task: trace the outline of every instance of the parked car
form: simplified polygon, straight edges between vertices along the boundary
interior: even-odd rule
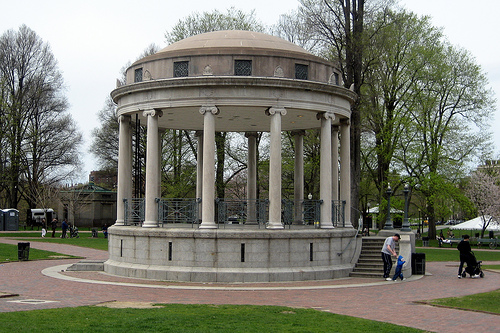
[[[455,220],[449,220],[444,224],[447,225],[453,225],[457,224]]]

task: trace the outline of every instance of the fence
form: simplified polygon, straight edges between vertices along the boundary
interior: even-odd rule
[[[265,226],[267,222],[269,203],[269,199],[243,200],[230,200],[216,199],[216,214],[215,219],[218,224],[224,227],[227,225],[252,225]],[[201,223],[199,216],[199,204],[202,199],[183,199],[157,198],[156,201],[158,205],[158,221],[160,226],[165,226],[177,224],[189,224],[192,226]],[[303,200],[300,202],[301,208],[301,216],[295,216],[295,204],[294,200],[282,199],[282,208],[281,221],[284,226],[291,228],[296,225],[313,226],[321,221],[321,213],[320,208],[323,203],[323,200]],[[125,225],[141,225],[144,220],[145,213],[144,212],[145,204],[143,198],[124,199],[125,207]],[[332,200],[332,224],[336,227],[345,227],[345,201]]]

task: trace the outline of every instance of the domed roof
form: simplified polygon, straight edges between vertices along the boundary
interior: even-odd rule
[[[311,53],[292,43],[280,38],[266,34],[257,32],[236,30],[229,30],[225,31],[217,31],[196,35],[174,43],[164,48],[159,52],[164,52],[197,49],[224,48],[240,48],[263,49],[278,50],[308,54]]]
[[[326,62],[325,60],[312,54],[301,47],[278,37],[258,32],[235,30],[226,30],[224,31],[219,31],[204,33],[189,37],[171,44],[154,54],[138,61],[136,63],[157,59],[184,56],[216,54],[244,54],[249,55],[253,54],[260,55],[278,55],[313,60],[319,62]]]

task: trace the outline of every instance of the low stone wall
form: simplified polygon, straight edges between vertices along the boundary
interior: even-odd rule
[[[348,276],[359,256],[360,239],[355,238],[356,231],[350,228],[297,230],[235,229],[183,229],[147,228],[124,226],[114,226],[108,229],[109,245],[109,260],[104,263],[104,270],[109,273],[122,276],[163,280],[201,282],[259,282],[315,280],[339,278]]]

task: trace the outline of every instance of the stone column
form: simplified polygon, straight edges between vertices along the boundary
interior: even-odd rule
[[[338,148],[339,142],[338,133],[339,135],[339,130],[338,126],[332,126],[332,200],[339,200],[339,152]]]
[[[203,146],[203,173],[202,196],[202,223],[200,224],[200,228],[212,229],[217,228],[215,221],[215,115],[219,114],[219,109],[215,106],[202,106],[200,109],[200,113],[204,115]]]
[[[320,197],[323,201],[320,208],[321,210],[321,214],[320,227],[325,229],[328,228],[333,228],[332,217],[332,173],[331,175],[332,167],[332,150],[331,127],[332,121],[335,117],[334,114],[328,113],[318,113],[317,116],[321,120],[320,147]]]
[[[132,117],[123,115],[118,117],[119,125],[119,143],[118,162],[117,195],[117,216],[116,225],[125,225],[125,206],[124,199],[132,199],[132,138],[130,125]]]
[[[247,210],[247,224],[256,224],[257,222],[256,206],[257,192],[257,140],[258,132],[246,132],[245,135],[248,139],[248,146],[247,169],[247,197],[248,201]]]
[[[195,136],[196,134],[197,140],[197,173],[196,194],[196,198],[198,199],[202,198],[203,170],[203,131],[196,131]],[[201,201],[197,204],[198,210],[198,220],[201,221],[202,217],[202,210]]]
[[[304,146],[304,139],[305,131],[303,130],[292,131],[294,138],[295,146],[294,177],[294,224],[303,224],[302,207],[302,203],[304,199],[304,158],[303,154]]]
[[[158,197],[159,189],[161,185],[159,162],[159,141],[158,118],[162,116],[162,110],[148,110],[143,112],[144,117],[147,117],[147,136],[146,159],[146,173],[145,196],[145,220],[143,224],[144,228],[158,227],[158,205],[156,200]]]
[[[351,194],[350,163],[350,125],[348,121],[342,121],[340,128],[340,196],[340,200],[345,200],[345,210],[344,214],[345,222],[345,227],[352,227],[351,216]]]
[[[271,117],[270,124],[270,149],[269,184],[269,218],[268,229],[283,229],[283,225],[281,222],[281,116],[286,114],[286,109],[282,108],[270,108],[265,113]]]

